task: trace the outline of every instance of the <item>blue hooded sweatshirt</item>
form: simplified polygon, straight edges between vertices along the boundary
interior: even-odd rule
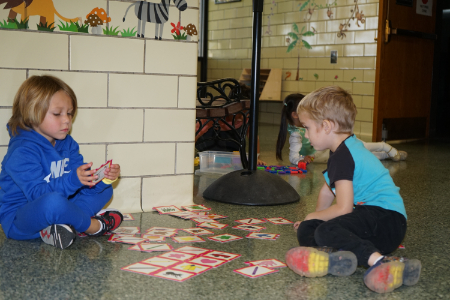
[[[18,128],[18,135],[12,136],[8,128],[11,137],[6,154],[1,164],[0,183],[0,222],[7,237],[16,214],[17,209],[47,193],[56,192],[67,198],[78,192],[86,194],[96,194],[110,186],[100,181],[95,187],[91,188],[82,184],[79,180],[76,169],[83,164],[83,157],[79,152],[79,147],[76,141],[68,134],[64,140],[56,140],[55,147],[42,135],[31,129],[29,131]]]

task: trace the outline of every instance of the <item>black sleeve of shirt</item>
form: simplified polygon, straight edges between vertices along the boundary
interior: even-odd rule
[[[341,180],[348,180],[353,181],[354,172],[355,168],[355,163],[353,158],[348,148],[343,143],[334,153],[330,153],[330,158],[328,162],[328,175],[330,182],[330,187],[333,188],[335,187],[335,182]]]

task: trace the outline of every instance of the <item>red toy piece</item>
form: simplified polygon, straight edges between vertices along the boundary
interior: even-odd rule
[[[306,170],[306,164],[307,166],[306,162],[298,162],[298,168],[304,170]]]

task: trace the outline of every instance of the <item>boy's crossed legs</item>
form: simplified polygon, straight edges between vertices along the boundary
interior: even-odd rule
[[[345,273],[334,274],[330,269],[329,273],[336,275],[348,275],[349,262],[348,251],[355,255],[359,265],[369,267],[369,258],[381,255],[379,260],[366,272],[365,283],[371,289],[378,292],[388,292],[404,284],[411,285],[418,281],[420,273],[420,262],[416,260],[404,260],[400,262],[381,256],[392,252],[399,246],[405,235],[407,226],[405,217],[399,213],[374,206],[358,205],[353,212],[328,221],[316,220],[309,220],[301,222],[297,232],[299,243],[302,247],[291,249],[286,256],[286,262],[291,261],[291,269],[295,270],[299,267],[292,264],[294,256],[298,263],[299,251],[305,251],[299,248],[312,247],[321,247],[325,246],[344,251],[340,251],[329,255],[328,261],[330,266],[334,265]],[[317,249],[309,248],[312,254],[317,258]],[[338,257],[343,261],[335,261]],[[304,276],[308,275],[296,272]],[[380,284],[380,278],[384,278]]]

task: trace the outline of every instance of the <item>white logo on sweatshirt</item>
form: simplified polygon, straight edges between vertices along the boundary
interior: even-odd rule
[[[44,177],[44,180],[48,183],[50,182],[50,178],[57,178],[61,176],[66,173],[70,173],[72,171],[65,171],[64,168],[68,166],[69,158],[65,158],[65,159],[57,161],[53,161],[52,160],[50,170],[51,168],[51,173]]]

